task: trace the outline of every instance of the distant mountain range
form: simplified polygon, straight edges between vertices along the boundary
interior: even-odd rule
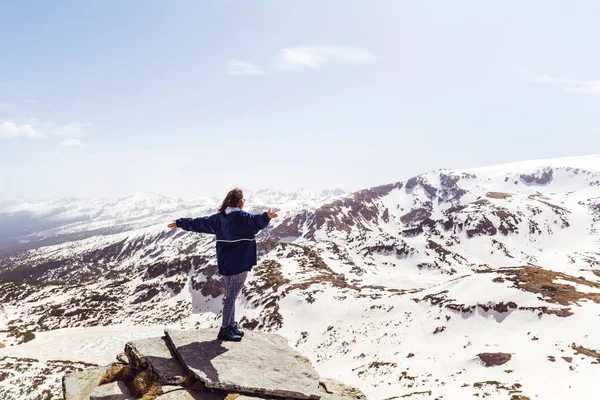
[[[155,224],[167,215],[177,213],[210,213],[216,210],[226,194],[211,197],[188,200],[173,198],[154,193],[137,193],[132,195],[116,199],[94,199],[62,198],[57,200],[41,202],[8,202],[0,203],[0,254],[67,242],[97,235],[104,235],[136,229]],[[244,192],[249,204],[256,206],[275,206],[286,203],[318,202],[345,194],[342,189],[326,190],[318,194],[302,189],[292,192],[267,189],[255,190],[248,190]]]
[[[600,232],[600,155],[533,161],[465,170],[441,170],[416,176],[411,179],[349,193],[333,191],[317,195],[304,191],[289,193],[267,190],[246,193],[249,211],[258,212],[272,205],[281,216],[259,235],[259,264],[253,269],[238,304],[242,327],[278,332],[314,363],[319,373],[361,388],[370,399],[460,399],[473,398],[524,400],[529,399],[594,398],[599,388],[595,381],[600,361]],[[217,273],[213,236],[165,229],[171,218],[212,214],[222,197],[184,201],[156,195],[135,195],[114,201],[64,199],[49,203],[4,205],[0,213],[5,253],[0,259],[0,321],[5,320],[0,342],[8,345],[23,342],[25,334],[68,327],[111,325],[125,322],[146,325],[178,323],[188,328],[218,326],[223,292]],[[18,353],[18,346],[0,350],[0,357],[7,351]]]

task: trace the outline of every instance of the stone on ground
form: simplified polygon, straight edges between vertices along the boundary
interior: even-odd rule
[[[511,360],[511,354],[498,352],[499,353],[481,353],[477,355],[481,360],[486,367],[497,366],[502,365]]]
[[[161,384],[177,385],[183,383],[186,373],[182,366],[173,356],[167,345],[164,337],[152,337],[127,343],[124,351],[135,369],[140,370],[150,369],[155,372],[159,379]]]
[[[294,399],[318,399],[319,378],[309,360],[289,346],[287,340],[280,335],[248,331],[241,342],[232,342],[217,340],[218,329],[202,329],[192,331],[166,330],[165,334],[177,356],[188,369],[208,387],[236,393],[268,395]]]
[[[326,379],[322,378],[320,383],[319,392],[320,397],[321,395],[321,400],[367,400],[366,396],[358,389],[353,387],[348,386],[343,383],[333,379]]]
[[[90,395],[89,400],[131,400],[132,398],[128,389],[125,383],[121,381],[117,381],[99,386],[94,389]]]
[[[89,400],[91,392],[100,384],[102,377],[111,366],[102,366],[104,367],[89,369],[84,371],[66,374],[63,378],[62,382],[63,386],[63,392],[65,400]]]

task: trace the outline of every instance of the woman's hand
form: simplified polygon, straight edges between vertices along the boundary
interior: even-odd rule
[[[268,217],[271,219],[276,218],[278,217],[277,213],[272,212],[270,207],[268,211],[267,214],[268,212]]]
[[[176,221],[171,222],[173,223],[168,224],[168,228],[172,229],[176,229],[177,227]]]

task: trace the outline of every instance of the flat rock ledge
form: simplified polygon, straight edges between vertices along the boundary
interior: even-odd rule
[[[290,347],[286,339],[279,335],[255,332],[248,332],[241,342],[229,342],[216,339],[219,330],[213,329],[191,331],[177,330],[165,330],[167,340],[172,344],[176,355],[192,374],[210,388],[239,393],[274,396],[293,399],[318,399],[319,377],[308,359]]]
[[[237,400],[293,399],[306,400],[368,400],[360,390],[331,379],[320,378],[308,359],[290,347],[285,337],[275,334],[248,331],[241,342],[229,342],[216,339],[218,332],[215,328],[195,330],[166,330],[164,336],[129,342],[124,346],[129,365],[137,373],[149,370],[162,387],[162,393],[156,399],[161,400],[222,400],[229,394],[238,394]],[[120,381],[99,385],[103,375],[112,365],[64,375],[63,380],[64,400],[109,400],[132,399],[124,382]]]

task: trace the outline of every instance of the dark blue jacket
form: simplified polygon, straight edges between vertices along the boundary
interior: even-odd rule
[[[255,236],[258,232],[266,227],[270,221],[267,212],[260,214],[253,214],[243,211],[233,211],[228,214],[221,212],[210,216],[195,218],[183,218],[175,220],[178,227],[188,231],[216,234],[216,249],[219,273],[226,276],[239,274],[245,271],[250,271],[252,267],[257,264],[257,250]]]

